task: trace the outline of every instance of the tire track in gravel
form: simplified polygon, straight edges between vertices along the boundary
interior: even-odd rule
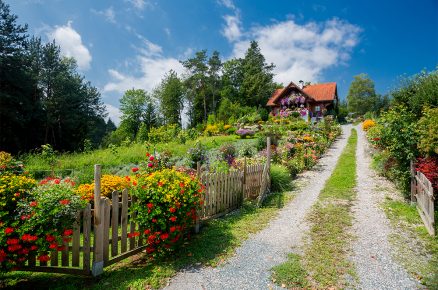
[[[277,217],[263,230],[253,235],[237,249],[235,255],[224,264],[215,268],[209,267],[192,267],[184,269],[171,279],[169,285],[164,289],[282,289],[270,281],[270,268],[286,261],[288,252],[299,252],[299,248],[302,244],[302,238],[309,228],[305,219],[310,209],[317,199],[326,181],[330,176],[346,144],[351,131],[351,125],[341,127],[343,132],[341,136],[320,160],[318,165],[312,170],[304,173],[300,176],[310,181],[307,185],[300,189],[294,199],[280,211]]]
[[[396,263],[392,257],[392,248],[388,240],[391,231],[389,222],[379,205],[384,201],[385,193],[378,189],[375,182],[376,176],[370,167],[370,157],[366,150],[368,144],[363,130],[358,125],[358,142],[356,154],[357,162],[357,198],[352,210],[355,219],[352,230],[357,239],[352,244],[353,253],[351,258],[356,267],[356,271],[359,282],[353,289],[414,289],[421,288],[421,285],[408,274],[400,265]]]

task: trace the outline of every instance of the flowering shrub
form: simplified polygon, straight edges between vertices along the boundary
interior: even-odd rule
[[[18,200],[16,212],[17,216],[15,220],[0,224],[0,268],[3,270],[8,270],[14,267],[22,265],[31,255],[36,255],[38,260],[45,262],[50,259],[48,252],[52,250],[63,250],[63,242],[69,242],[73,233],[72,226],[75,220],[77,212],[85,206],[84,201],[77,196],[72,183],[70,180],[51,179],[45,181],[37,187],[26,197]]]
[[[0,151],[0,174],[10,173],[18,175],[24,173],[24,168],[23,163],[13,158],[11,154],[3,151]]]
[[[214,124],[215,125],[208,124],[205,129],[204,132],[205,135],[210,136],[215,135],[219,133],[219,128],[218,126]]]
[[[187,155],[189,162],[189,166],[193,168],[196,168],[198,162],[204,163],[207,159],[207,151],[205,147],[202,143],[198,142],[197,142],[195,146],[196,147],[191,148],[187,151]]]
[[[236,149],[234,145],[232,144],[225,144],[221,146],[219,150],[222,156],[223,160],[224,160],[228,163],[229,167],[233,162],[236,156]]]
[[[254,131],[248,129],[242,128],[241,128],[236,131],[236,134],[240,136],[240,138],[244,139],[249,136],[253,136],[254,135]]]
[[[362,125],[362,127],[364,131],[368,131],[370,128],[375,126],[376,124],[373,120],[369,119],[368,119],[364,121]]]
[[[196,219],[196,213],[198,208],[201,203],[201,199],[203,192],[203,187],[194,177],[172,169],[164,169],[150,173],[146,173],[140,172],[137,176],[138,183],[132,193],[137,199],[131,208],[131,212],[136,212],[136,221],[140,226],[142,232],[134,233],[137,235],[145,235],[147,242],[147,253],[161,254],[172,250],[186,238]]]
[[[418,122],[417,131],[419,137],[418,146],[419,150],[424,154],[431,155],[438,155],[438,108],[425,108],[423,111],[423,115]]]
[[[36,185],[36,181],[33,179],[23,175],[15,175],[10,173],[0,174],[0,220],[5,222],[5,219],[11,219],[13,218],[12,214],[15,209],[17,205],[17,201],[26,196],[31,189]]]
[[[101,195],[107,197],[111,198],[113,191],[118,190],[120,191],[126,188],[130,188],[135,181],[130,178],[131,177],[125,176],[127,177],[122,177],[114,175],[102,175],[101,180]],[[87,201],[92,201],[94,198],[94,180],[93,183],[87,184],[83,184],[78,187],[76,191],[81,197],[83,199]]]
[[[434,191],[435,197],[438,193],[438,158],[426,157],[428,158],[417,158],[415,166],[417,171],[419,171],[423,173],[432,184]]]

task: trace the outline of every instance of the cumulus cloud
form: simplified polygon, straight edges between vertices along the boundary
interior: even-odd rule
[[[271,25],[253,27],[249,32],[245,33],[245,38],[234,42],[233,45],[233,57],[242,57],[249,46],[249,40],[255,40],[259,43],[260,48],[268,63],[273,63],[277,66],[274,71],[275,75],[275,81],[286,84],[292,81],[302,80],[316,82],[320,78],[323,71],[329,68],[337,65],[344,64],[349,60],[352,49],[358,44],[361,30],[358,26],[349,23],[339,19],[335,18],[321,23],[311,22],[301,25],[295,22],[293,19],[275,23]]]
[[[116,23],[115,14],[113,7],[112,6],[104,10],[100,11],[99,11],[92,9],[91,11],[97,15],[103,16],[106,20],[107,21],[112,23]]]
[[[108,113],[108,118],[110,118],[115,124],[117,126],[120,124],[121,120],[122,113],[121,113],[120,109],[116,107],[109,104],[105,104],[106,110]]]
[[[143,46],[136,49],[140,52],[136,57],[135,63],[137,67],[133,68],[138,72],[135,75],[121,72],[115,69],[107,70],[112,80],[104,86],[104,92],[117,92],[123,94],[126,90],[134,88],[150,91],[154,89],[160,82],[165,73],[172,69],[173,70],[180,74],[184,71],[183,67],[177,59],[172,57],[164,57],[160,46],[153,43],[148,40],[144,39]]]
[[[72,22],[70,21],[64,26],[57,26],[49,31],[47,35],[49,39],[55,39],[56,43],[60,46],[62,54],[68,57],[73,57],[77,62],[78,68],[81,70],[86,70],[90,68],[90,64],[92,60],[92,57],[87,47],[82,43],[82,39],[80,34],[71,26]]]
[[[223,18],[225,20],[225,24],[221,32],[223,36],[225,36],[229,42],[233,42],[238,40],[240,39],[242,35],[241,20],[240,10],[235,7],[234,3],[230,0],[219,0],[218,3],[223,6],[227,8],[232,10],[233,14],[224,15]]]

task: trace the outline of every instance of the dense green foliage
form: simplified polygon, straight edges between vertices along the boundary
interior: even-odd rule
[[[376,94],[373,80],[369,76],[365,74],[360,74],[356,76],[355,75],[348,92],[347,99],[348,108],[349,112],[355,113],[361,116],[368,112],[379,113],[380,110],[388,107],[389,103],[389,98],[386,96],[381,96]]]
[[[380,171],[385,175],[396,182],[407,194],[410,188],[409,184],[410,174],[409,166],[411,161],[418,157],[428,156],[433,158],[438,156],[438,144],[437,140],[438,132],[437,122],[438,90],[438,71],[434,71],[429,73],[424,72],[411,78],[404,80],[399,88],[392,91],[392,101],[390,109],[382,114],[377,121],[377,125],[369,130],[368,135],[370,140],[380,151],[375,158],[375,164]]]
[[[0,0],[0,120],[1,126],[0,149],[11,152],[26,151],[38,147],[42,144],[51,143],[57,150],[73,150],[81,148],[85,139],[93,139],[90,134],[98,135],[95,126],[105,128],[106,124],[103,120],[104,108],[100,100],[100,93],[77,72],[77,65],[73,59],[62,57],[58,46],[54,42],[43,44],[39,38],[29,38],[27,34],[27,26],[17,25],[17,16],[10,13],[8,5]]]

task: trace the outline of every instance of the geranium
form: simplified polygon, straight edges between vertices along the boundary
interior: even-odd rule
[[[153,253],[158,254],[172,250],[177,246],[178,242],[183,241],[186,237],[196,218],[197,209],[200,203],[202,192],[201,184],[192,176],[182,173],[172,169],[165,169],[149,174],[142,174],[138,176],[138,185],[132,194],[137,198],[137,202],[133,204],[131,210],[136,212],[136,222],[144,229],[143,233],[146,237],[148,245]],[[159,186],[159,182],[163,183],[167,186]]]

